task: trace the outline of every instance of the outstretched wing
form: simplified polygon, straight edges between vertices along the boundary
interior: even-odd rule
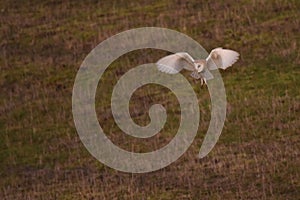
[[[188,53],[184,52],[179,52],[181,53],[176,53],[162,58],[156,63],[158,70],[166,73],[173,74],[179,73],[183,68],[188,70],[193,71],[195,68],[193,62],[194,64],[194,60]]]
[[[219,48],[215,48],[217,49],[213,49],[209,55],[206,60],[207,62],[208,69],[213,70],[220,68],[225,70],[227,68],[231,66],[237,61],[239,57],[239,53],[235,51],[227,49]]]

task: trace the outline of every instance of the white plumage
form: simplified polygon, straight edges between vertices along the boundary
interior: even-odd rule
[[[194,60],[188,53],[184,52],[181,52],[174,54],[164,57],[157,62],[157,66],[160,71],[171,74],[175,74],[179,72],[184,68],[188,70],[193,71],[194,69]]]
[[[216,48],[211,51],[209,55],[206,59],[198,60],[194,60],[189,54],[185,52],[181,52],[170,55],[162,58],[156,63],[159,70],[166,73],[173,74],[179,73],[183,69],[190,70],[188,71],[193,71],[191,75],[193,78],[197,79],[201,78],[201,83],[205,82],[213,78],[213,77],[209,70],[214,70],[219,68],[224,70],[231,66],[237,61],[239,57],[239,53],[235,51],[227,49],[220,48]]]

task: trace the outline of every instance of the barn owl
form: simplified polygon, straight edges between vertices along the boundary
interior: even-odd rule
[[[206,84],[208,80],[213,79],[213,75],[208,70],[215,70],[219,68],[224,70],[233,65],[237,61],[239,57],[239,53],[235,51],[219,47],[212,50],[209,55],[206,59],[194,60],[188,53],[184,52],[180,52],[161,58],[156,64],[159,71],[171,74],[175,74],[180,72],[183,68],[187,70],[192,71],[191,76],[196,79],[201,79],[201,84],[205,83]]]

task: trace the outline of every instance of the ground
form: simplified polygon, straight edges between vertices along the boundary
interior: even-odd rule
[[[144,0],[132,1],[42,1],[8,1],[2,0],[0,4],[0,141],[0,199],[297,199],[300,195],[300,162],[299,158],[300,142],[300,67],[299,38],[300,16],[300,1],[272,0],[214,1],[193,0],[189,1],[148,1]],[[77,71],[85,56],[99,43],[111,36],[125,30],[146,26],[164,27],[179,31],[198,41],[207,51],[220,46],[236,50],[241,54],[241,58],[233,67],[221,72],[226,89],[227,99],[227,116],[224,129],[217,144],[207,157],[199,159],[197,155],[210,120],[210,101],[207,88],[202,86],[187,73],[183,73],[190,82],[198,96],[201,115],[199,130],[196,139],[186,153],[175,162],[163,169],[145,174],[130,174],[117,171],[102,164],[90,155],[80,140],[75,128],[72,115],[72,89]],[[161,103],[166,107],[168,114],[167,124],[159,134],[149,139],[138,139],[124,135],[114,122],[110,108],[110,99],[113,86],[127,70],[139,64],[154,62],[169,52],[151,49],[134,51],[117,59],[105,73],[97,88],[96,107],[99,122],[107,135],[114,143],[125,149],[137,152],[145,152],[160,148],[169,142],[176,134],[180,117],[180,108],[175,96],[164,87],[148,85],[141,88],[133,95],[130,107],[131,114],[135,122],[141,125],[149,124],[148,107],[154,103]]]

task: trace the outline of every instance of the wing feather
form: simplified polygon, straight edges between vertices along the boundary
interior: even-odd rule
[[[173,74],[179,73],[183,68],[189,70],[194,70],[194,60],[188,53],[184,52],[179,52],[181,53],[176,53],[162,58],[156,63],[158,70],[159,70],[166,73]]]
[[[207,61],[207,65],[210,70],[214,70],[218,68],[225,69],[231,66],[237,61],[239,57],[239,53],[235,51],[227,49],[219,48],[215,48],[217,49],[213,49],[209,55],[206,60]]]

